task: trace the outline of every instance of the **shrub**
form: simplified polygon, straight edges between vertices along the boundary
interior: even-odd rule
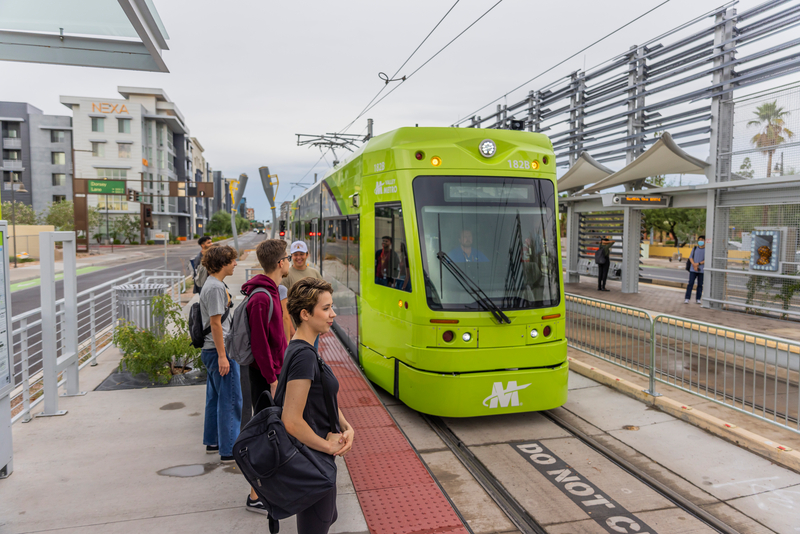
[[[114,239],[113,242],[114,245],[121,245],[121,241],[118,239]]]
[[[144,330],[130,322],[126,322],[116,327],[113,333],[113,342],[123,353],[120,369],[125,368],[133,374],[146,373],[151,380],[162,383],[168,382],[177,367],[197,369],[201,364],[200,356],[201,350],[193,347],[188,332],[187,320],[182,315],[180,305],[173,300],[169,293],[152,298],[152,312],[156,326],[151,330]]]
[[[148,245],[154,245],[155,243],[155,241],[153,240],[147,240],[146,243]]]

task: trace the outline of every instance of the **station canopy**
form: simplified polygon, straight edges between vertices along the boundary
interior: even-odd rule
[[[169,37],[152,0],[0,0],[0,60],[161,72],[169,72],[160,52],[169,49],[167,42]]]
[[[558,188],[563,191],[592,184],[578,193],[582,194],[591,193],[654,176],[669,174],[705,174],[708,163],[689,154],[680,148],[669,133],[665,132],[658,141],[632,162],[622,169],[616,172],[612,172],[597,162],[586,153],[582,153],[578,160],[558,182]]]
[[[614,171],[604,166],[593,158],[586,152],[582,152],[577,159],[576,163],[559,179],[557,184],[560,191],[566,191],[571,189],[582,188],[588,185],[597,183],[601,181],[614,173]]]

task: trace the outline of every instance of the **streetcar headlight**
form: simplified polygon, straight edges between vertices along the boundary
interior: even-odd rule
[[[532,160],[531,165],[531,169],[534,170],[538,170],[539,168],[539,162],[536,160]]]
[[[471,339],[471,335],[469,332],[465,332],[462,336],[462,340],[465,342],[469,342]]]
[[[442,161],[438,156],[435,156],[431,158],[431,164],[435,167],[437,167],[441,165]]]
[[[531,330],[530,334],[531,338],[536,339],[538,336],[538,332],[535,328]]]
[[[480,143],[479,148],[481,155],[487,158],[492,157],[496,152],[496,145],[493,141],[489,139],[485,139]]]

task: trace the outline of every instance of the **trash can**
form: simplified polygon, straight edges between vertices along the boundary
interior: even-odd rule
[[[165,284],[125,284],[113,287],[116,296],[117,308],[117,318],[134,324],[141,329],[150,330],[161,321],[156,318],[154,321],[152,312],[152,298],[163,294],[169,287]]]

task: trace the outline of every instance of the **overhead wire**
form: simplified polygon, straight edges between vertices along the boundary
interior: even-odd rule
[[[456,1],[420,43],[391,77],[387,77],[386,82],[372,99],[368,103],[364,108],[340,133],[346,132],[363,114],[367,112],[369,107],[380,95],[388,85],[389,81],[394,81],[394,79],[400,71],[416,53],[456,6],[461,0],[456,0]]]
[[[406,76],[402,81],[393,87],[390,91],[364,111],[362,115],[372,109],[410,79],[414,75],[454,42],[471,28],[502,2],[504,0],[500,0],[491,7],[456,36],[432,56],[410,74]]]
[[[506,97],[510,94],[544,75],[584,52],[590,48],[603,41],[656,10],[670,2],[672,0],[664,0],[664,1],[633,19],[578,51],[547,69],[541,72],[532,78],[512,89],[490,102],[467,114],[464,119],[461,119],[454,124],[460,124],[468,120],[480,111]]]

